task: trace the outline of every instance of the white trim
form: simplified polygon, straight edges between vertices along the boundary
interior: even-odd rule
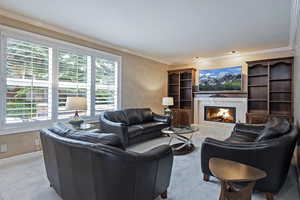
[[[118,103],[118,108],[121,107],[121,78],[122,76],[121,71],[122,65],[121,61],[122,57],[120,56],[97,50],[58,40],[50,38],[36,34],[18,30],[14,31],[12,28],[8,28],[0,25],[1,41],[1,52],[7,52],[2,48],[6,48],[6,42],[8,37],[34,43],[40,44],[48,47],[52,53],[52,57],[51,62],[52,67],[52,72],[49,78],[52,83],[52,85],[48,87],[51,88],[52,96],[48,96],[51,100],[51,104],[52,110],[51,120],[39,121],[24,122],[18,123],[13,123],[5,124],[5,108],[6,80],[4,75],[1,76],[0,79],[1,83],[0,92],[0,135],[7,134],[24,132],[35,131],[41,128],[49,127],[54,122],[58,121],[58,85],[59,87],[58,72],[59,69],[58,64],[58,50],[61,49],[77,54],[79,54],[91,57],[91,61],[95,61],[95,57],[116,61],[118,64]],[[82,116],[82,118],[91,121],[95,121],[99,117],[95,115],[94,108],[91,108],[91,116]],[[1,54],[2,57],[0,63],[0,73],[4,74],[6,62],[5,61],[5,55]],[[95,80],[95,77],[90,79],[87,85],[90,89],[93,89]],[[93,103],[95,96],[95,90],[91,90],[91,99]],[[95,70],[95,63],[91,64],[91,68]],[[67,121],[70,119],[59,119],[59,121]],[[91,71],[91,78],[96,74]],[[92,103],[90,107],[95,107]]]
[[[299,23],[300,5],[300,1],[298,0],[292,0],[291,13],[290,20],[290,24],[289,41],[289,48],[290,46],[293,50],[295,47],[295,42],[298,29]]]
[[[119,51],[123,53],[126,53],[138,56],[144,58],[152,60],[163,64],[169,65],[172,63],[155,58],[127,49],[123,47],[119,46],[106,42],[102,41],[98,39],[94,39],[88,36],[77,33],[72,32],[62,28],[45,23],[42,22],[19,14],[4,10],[5,9],[0,9],[0,15],[3,15],[7,17],[27,23],[43,28],[54,31],[74,37],[99,45],[103,46],[104,47],[110,48],[113,50]]]
[[[6,39],[3,33],[1,31],[0,34],[0,52],[2,52],[0,55],[0,72],[1,76],[0,77],[0,86],[1,84],[0,91],[0,129],[2,129],[4,127],[5,123],[5,104],[6,100],[5,95],[1,95],[1,94],[5,94],[6,88],[6,71],[5,67],[6,59],[6,53],[3,53],[7,51],[5,51],[6,45]]]
[[[196,62],[210,61],[222,59],[227,58],[233,58],[239,56],[255,55],[260,54],[272,53],[276,52],[293,51],[293,50],[294,49],[289,46],[285,47],[278,48],[268,49],[256,51],[241,53],[233,54],[221,56],[211,57],[206,58],[202,58],[194,59],[195,60],[192,62],[198,63]]]

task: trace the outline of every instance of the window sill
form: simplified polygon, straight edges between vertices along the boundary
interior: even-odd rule
[[[42,129],[45,128],[51,127],[53,124],[53,123],[60,122],[66,122],[70,120],[71,119],[64,119],[62,120],[54,121],[36,122],[24,124],[20,123],[21,124],[15,124],[15,126],[11,125],[4,128],[0,129],[0,136],[4,135],[17,134],[32,132],[37,132]],[[85,122],[90,123],[95,123],[99,121],[97,116],[93,118],[84,118]],[[32,125],[29,125],[30,124]]]

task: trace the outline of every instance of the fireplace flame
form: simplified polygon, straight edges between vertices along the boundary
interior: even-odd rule
[[[231,116],[229,112],[229,109],[226,109],[220,108],[218,113],[217,114],[218,117],[222,117],[223,119],[227,119],[231,118]]]

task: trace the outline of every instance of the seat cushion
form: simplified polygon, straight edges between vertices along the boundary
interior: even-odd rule
[[[133,138],[138,136],[142,134],[143,132],[143,127],[139,125],[132,125],[128,127],[128,136],[129,138]]]
[[[121,110],[117,110],[119,111],[108,111],[104,113],[104,117],[110,121],[120,123],[122,123],[126,125],[129,125],[129,121],[125,112]]]
[[[126,114],[129,124],[130,125],[139,124],[147,122],[153,121],[153,119],[152,112],[150,108],[136,108],[132,109],[125,109],[124,112]]]
[[[146,123],[140,124],[143,128],[143,130],[144,128],[143,133],[148,133],[153,132],[160,131],[164,128],[168,126],[166,123],[160,122],[150,122]]]
[[[248,133],[242,132],[234,132],[230,137],[225,140],[226,141],[232,143],[241,143],[250,142],[254,142],[258,136],[257,134]]]
[[[265,127],[261,132],[261,134],[257,137],[256,141],[263,141],[280,137],[281,136],[282,136],[289,131],[291,126],[287,119],[279,118],[275,117],[266,123]]]

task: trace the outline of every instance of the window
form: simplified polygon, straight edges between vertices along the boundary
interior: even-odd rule
[[[118,108],[119,104],[119,79],[120,57],[110,54],[91,49],[57,41],[53,41],[39,36],[38,39],[31,36],[15,33],[7,32],[0,27],[1,39],[1,53],[0,66],[1,80],[0,91],[0,134],[3,129],[19,127],[32,127],[33,130],[36,126],[24,125],[30,123],[40,124],[40,127],[58,120],[67,120],[74,116],[75,111],[66,109],[66,103],[67,97],[74,96],[84,96],[87,100],[87,108],[79,111],[80,117],[87,119],[96,119],[100,112],[107,110],[113,110]]]
[[[90,71],[90,57],[82,55],[75,54],[67,51],[59,50],[58,54],[59,66],[59,88],[58,92],[59,98],[58,97],[59,103],[59,108],[58,113],[59,119],[72,117],[74,115],[74,111],[66,110],[65,108],[67,96],[84,96],[90,99],[88,83],[88,71]],[[85,116],[90,115],[90,111],[87,107],[87,111],[83,110],[79,111],[79,114]]]
[[[96,77],[95,98],[95,110],[96,114],[98,114],[102,111],[107,110],[112,110],[117,109],[117,100],[118,96],[117,94],[118,90],[117,77],[118,64],[116,61],[100,58],[96,58]]]
[[[49,85],[49,48],[47,47],[32,43],[8,38],[7,42],[6,71],[6,86],[7,84],[6,93],[6,123],[30,121],[43,120],[51,119],[51,112],[48,112],[51,106],[48,95]]]

